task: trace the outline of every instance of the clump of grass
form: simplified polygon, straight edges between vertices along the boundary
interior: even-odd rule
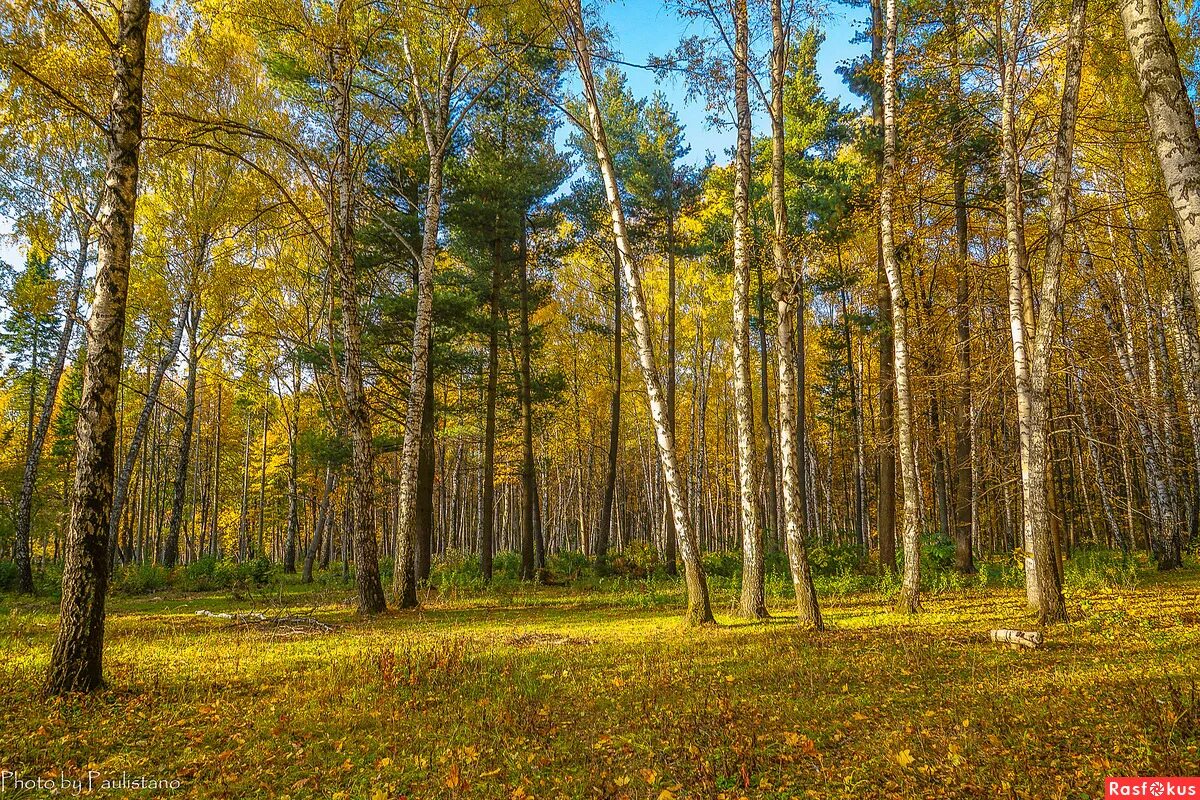
[[[1064,561],[1063,570],[1064,583],[1067,588],[1079,590],[1093,590],[1101,588],[1111,588],[1132,589],[1138,584],[1140,572],[1146,565],[1138,556],[1101,548],[1078,548]]]

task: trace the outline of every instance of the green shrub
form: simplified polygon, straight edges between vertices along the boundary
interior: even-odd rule
[[[728,578],[740,578],[742,570],[742,555],[740,551],[727,550],[707,552],[702,555],[702,561],[706,575],[710,576]]]
[[[809,561],[815,576],[838,576],[853,572],[865,572],[866,565],[864,555],[861,549],[855,544],[825,545],[818,544],[809,548]],[[784,570],[788,569],[784,561]]]
[[[790,583],[790,564],[786,552],[782,550],[772,550],[767,551],[764,556],[765,572],[767,576],[774,576],[780,578],[787,578]]]
[[[129,564],[118,567],[114,574],[111,583],[111,590],[116,594],[133,596],[150,594],[160,591],[170,583],[170,573],[163,567],[151,564]]]
[[[975,559],[977,585],[983,588],[993,587],[1018,588],[1024,585],[1024,573],[1023,560],[1015,555],[1008,557],[984,557]]]
[[[496,553],[493,559],[493,581],[510,582],[518,581],[520,577],[521,561],[521,556],[519,552],[509,550]]]
[[[933,574],[950,570],[954,561],[955,545],[944,533],[936,532],[924,535],[921,541],[921,565],[923,573]]]
[[[245,564],[245,575],[252,583],[258,586],[262,586],[266,584],[270,581],[272,574],[272,562],[265,556],[261,556]]]
[[[450,549],[444,553],[433,557],[431,561],[430,585],[442,592],[477,589],[482,588],[484,584],[477,556],[462,550]]]
[[[221,581],[228,576],[229,572],[222,572],[218,577],[218,567],[220,562],[214,555],[206,555],[177,571],[174,582],[175,588],[185,591],[192,591],[196,592],[209,591],[221,588],[228,588],[229,583]]]
[[[1132,588],[1137,585],[1139,574],[1139,561],[1137,555],[1128,555],[1119,550],[1112,550],[1105,548],[1077,548],[1069,559],[1065,560],[1063,570],[1064,583],[1067,587],[1075,589],[1118,588]]]
[[[547,567],[551,573],[565,580],[572,581],[578,580],[582,575],[591,570],[591,560],[582,553],[577,551],[563,551],[547,556]]]
[[[15,589],[17,585],[18,570],[15,563],[11,561],[0,561],[0,591],[11,591]]]
[[[610,560],[610,570],[614,575],[638,578],[644,578],[656,572],[659,567],[658,553],[648,542],[634,540],[629,542],[622,551]]]

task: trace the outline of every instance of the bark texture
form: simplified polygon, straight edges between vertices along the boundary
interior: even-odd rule
[[[737,611],[739,616],[752,619],[765,618],[763,535],[755,514],[755,453],[749,320],[750,256],[750,201],[752,122],[749,98],[749,16],[747,0],[734,0],[735,51],[734,55],[737,144],[735,153],[733,199],[733,384],[737,446],[737,468],[743,560],[741,590]]]
[[[902,537],[903,541],[904,565],[899,607],[912,614],[920,610],[919,486],[915,453],[913,446],[913,422],[912,399],[909,377],[908,302],[896,253],[894,234],[894,212],[896,177],[896,72],[897,0],[885,0],[882,109],[883,117],[883,169],[880,198],[883,262],[891,299],[895,396],[898,415],[897,433],[904,497]]]
[[[1177,51],[1166,26],[1162,4],[1157,0],[1126,0],[1121,6],[1121,18],[1134,69],[1172,210],[1182,238],[1193,297],[1200,298],[1200,135],[1197,131],[1195,113],[1183,80]]]
[[[788,39],[783,15],[782,0],[772,0],[771,109],[772,137],[771,168],[771,203],[773,220],[772,257],[778,273],[776,292],[777,316],[776,339],[778,376],[780,465],[782,474],[783,520],[786,548],[794,590],[799,625],[816,630],[824,629],[806,547],[800,475],[801,443],[799,406],[804,403],[805,389],[803,372],[797,377],[793,335],[797,307],[804,303],[802,273],[789,257],[786,245],[788,219],[785,188],[785,116],[784,96],[786,79]]]
[[[430,368],[433,288],[433,276],[436,265],[444,183],[444,164],[448,139],[450,103],[458,61],[458,42],[462,28],[455,28],[447,45],[447,55],[432,104],[428,102],[419,84],[418,74],[406,40],[404,44],[429,159],[422,237],[416,292],[417,298],[407,408],[401,458],[393,591],[395,601],[400,608],[415,608],[418,604],[414,558],[416,529],[414,495],[416,488],[424,404],[415,400],[422,396]]]
[[[183,413],[183,425],[180,442],[179,458],[177,462],[172,510],[166,539],[163,547],[162,562],[164,567],[173,568],[179,560],[179,543],[185,507],[187,482],[196,410],[196,390],[198,363],[198,330],[200,319],[200,304],[196,301],[191,309],[187,325],[189,338],[188,364],[185,393],[185,405]]]
[[[143,110],[143,79],[150,8],[148,0],[124,0],[118,13],[117,31],[110,57],[113,70],[113,91],[108,115],[106,179],[97,224],[99,231],[97,279],[87,329],[87,350],[76,430],[76,465],[70,519],[66,540],[59,629],[50,660],[45,690],[51,695],[94,690],[103,686],[103,644],[108,568],[109,517],[112,509],[117,424],[116,409],[123,350],[129,270],[136,212]]]
[[[355,197],[358,190],[350,130],[354,67],[348,46],[340,44],[333,49],[331,64],[334,116],[337,140],[334,173],[336,203],[332,209],[336,252],[337,288],[341,305],[341,334],[343,342],[342,375],[346,422],[351,438],[350,493],[354,511],[353,541],[359,614],[374,614],[386,610],[386,603],[379,572],[375,523],[375,489],[373,437],[370,411],[364,389],[361,348],[362,338],[355,259]]]

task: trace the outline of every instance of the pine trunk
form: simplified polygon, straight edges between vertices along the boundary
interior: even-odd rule
[[[499,310],[499,247],[493,255],[492,271],[488,305],[490,310],[487,379],[485,399],[485,430],[482,481],[482,499],[480,507],[480,542],[482,575],[485,581],[490,581],[493,576],[495,497],[496,402],[498,379],[498,358],[500,315]]]
[[[522,217],[519,264],[520,318],[520,358],[522,437],[522,487],[520,529],[521,537],[521,579],[532,580],[536,577],[537,562],[535,540],[540,538],[535,528],[537,491],[533,443],[533,421],[530,324],[529,319],[529,289],[527,231]]]

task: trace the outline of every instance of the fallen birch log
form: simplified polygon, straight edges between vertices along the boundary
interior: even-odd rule
[[[286,614],[270,617],[260,612],[248,613],[235,613],[213,612],[206,610],[198,610],[195,615],[217,619],[230,620],[234,626],[240,626],[244,627],[255,626],[271,627],[295,634],[314,631],[326,633],[334,631],[333,627],[311,616]]]
[[[258,613],[238,614],[213,612],[206,610],[200,610],[194,613],[198,616],[213,618],[231,620],[241,622],[259,622],[266,621],[265,615]]]
[[[1023,648],[1038,649],[1043,643],[1043,636],[1041,632],[1033,631],[1034,632],[1003,629],[990,631],[991,642],[1009,645],[1013,649]]]

